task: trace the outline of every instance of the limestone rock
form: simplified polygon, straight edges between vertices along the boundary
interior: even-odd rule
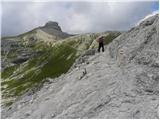
[[[112,119],[159,119],[159,90],[158,86],[159,82],[158,47],[159,41],[158,37],[159,33],[158,26],[159,22],[159,17],[160,16],[156,15],[144,21],[139,25],[124,33],[115,39],[107,46],[105,46],[105,53],[86,54],[80,58],[77,62],[78,67],[73,68],[68,72],[57,78],[52,80],[53,82],[49,84],[45,84],[48,86],[48,90],[45,89],[46,86],[38,91],[31,95],[36,99],[31,103],[29,102],[27,103],[19,109],[17,107],[21,102],[25,101],[25,97],[23,97],[17,101],[12,105],[11,109],[2,109],[2,118],[45,118],[45,119],[49,118],[72,119],[76,118],[79,119],[88,118],[101,119],[99,118]],[[82,75],[81,80],[77,80],[78,75]],[[25,116],[26,111],[33,111]],[[85,64],[88,60],[89,64]],[[120,60],[120,66],[118,65]]]

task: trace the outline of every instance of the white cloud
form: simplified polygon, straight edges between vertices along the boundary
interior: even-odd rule
[[[158,9],[157,11],[154,11],[150,14],[149,14],[142,19],[137,22],[135,26],[137,26],[142,22],[150,17],[155,16],[153,15],[159,14],[159,13]]]
[[[153,12],[152,8],[153,4],[153,2],[64,2],[60,1],[62,2],[3,2],[2,5],[2,14],[3,12],[2,19],[2,35],[13,35],[22,33],[32,29],[36,27],[44,25],[47,21],[57,21],[62,28],[63,31],[71,33],[77,33],[96,32],[100,32],[108,30],[127,30],[141,19],[145,17],[147,15]]]

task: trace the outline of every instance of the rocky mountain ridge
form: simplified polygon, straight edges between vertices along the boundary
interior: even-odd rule
[[[56,78],[45,78],[48,80],[43,85],[40,90],[36,92],[31,94],[27,93],[20,97],[17,101],[7,108],[2,110],[2,118],[62,118],[106,118],[110,118],[137,119],[141,118],[146,119],[159,119],[159,90],[158,86],[159,82],[159,63],[158,59],[159,51],[159,27],[159,15],[155,15],[143,21],[140,25],[133,28],[117,37],[111,42],[105,46],[105,53],[97,53],[92,49],[90,49],[92,44],[91,43],[89,47],[79,44],[77,46],[77,42],[88,40],[80,36],[81,40],[73,40],[76,38],[73,37],[61,43],[68,43],[76,48],[80,45],[79,50],[85,49],[86,51],[78,57],[76,57],[75,61],[69,71]],[[65,56],[68,60],[72,54],[69,54],[69,56]]]
[[[48,22],[42,27],[40,27],[41,30],[49,34],[57,36],[56,37],[56,39],[63,39],[71,36],[73,35],[70,35],[62,31],[60,26],[59,26],[57,22],[54,22],[50,21]]]
[[[2,38],[1,46],[2,64],[2,83],[1,81],[2,89],[2,104],[9,106],[16,101],[16,99],[22,95],[27,92],[34,92],[41,88],[46,81],[47,83],[47,78],[55,78],[68,71],[74,62],[76,58],[78,58],[84,52],[88,50],[95,51],[94,49],[98,47],[96,40],[100,33],[87,34],[68,37],[64,39],[60,39],[56,37],[52,33],[52,35],[45,32],[39,28],[37,28],[25,33],[18,36]],[[110,42],[121,33],[115,31],[113,32],[108,32],[102,33],[106,35],[105,40],[105,44],[108,44]],[[54,22],[49,22],[42,28],[51,28],[57,31],[57,30],[63,34],[61,30],[58,26],[58,23]],[[57,29],[53,27],[57,27]]]
[[[19,49],[19,56],[23,56],[18,59],[13,61],[13,63],[15,62],[22,63],[29,59],[31,56],[35,56],[34,55],[30,53],[34,52],[31,50],[30,52],[30,47],[37,43],[42,42],[52,43],[57,41],[58,40],[66,38],[71,36],[73,36],[63,32],[57,22],[48,21],[43,27],[39,27],[32,30],[26,33],[13,37],[6,37],[2,38],[2,42],[1,46],[2,50],[2,71],[6,66],[7,68],[7,57],[3,58],[3,55],[7,56],[8,53],[12,50]],[[11,55],[11,57],[14,57],[14,55]],[[24,48],[25,46],[25,50]],[[21,52],[23,53],[20,53]],[[27,53],[24,53],[25,52]],[[21,54],[23,55],[20,55]]]

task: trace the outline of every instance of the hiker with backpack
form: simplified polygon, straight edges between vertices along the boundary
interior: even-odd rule
[[[104,36],[100,36],[97,40],[98,44],[99,43],[98,51],[99,53],[101,48],[102,48],[102,52],[104,52]]]

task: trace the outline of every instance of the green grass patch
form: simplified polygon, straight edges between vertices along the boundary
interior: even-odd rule
[[[11,66],[4,69],[1,75],[2,78],[5,79],[12,75],[15,70],[20,66],[18,65],[13,65],[15,66]]]
[[[111,33],[109,34],[105,37],[104,44],[106,45],[113,41],[114,39],[120,35],[120,32],[119,34]]]
[[[5,93],[7,94],[2,96],[6,97],[10,97],[19,96],[23,94],[28,90],[38,86],[44,83],[45,82],[45,78],[54,78],[59,76],[62,74],[67,72],[74,62],[75,60],[78,56],[76,56],[77,50],[65,44],[61,44],[52,48],[45,49],[46,52],[42,53],[42,55],[32,58],[34,59],[29,60],[27,64],[23,69],[19,71],[21,73],[16,73],[16,76],[12,77],[14,78],[7,81],[3,81],[1,86],[6,85],[8,86],[5,88],[3,93],[5,94]],[[10,75],[14,71],[13,67],[12,69],[8,68],[9,69],[5,71],[13,71],[8,74],[7,72],[3,73],[5,78]],[[28,69],[32,69],[30,68],[35,68],[32,70],[30,70],[27,72]],[[22,76],[23,74],[23,77],[19,77]],[[9,93],[6,92],[8,91]]]
[[[13,104],[13,102],[11,101],[9,102],[8,102],[4,105],[9,106]]]

